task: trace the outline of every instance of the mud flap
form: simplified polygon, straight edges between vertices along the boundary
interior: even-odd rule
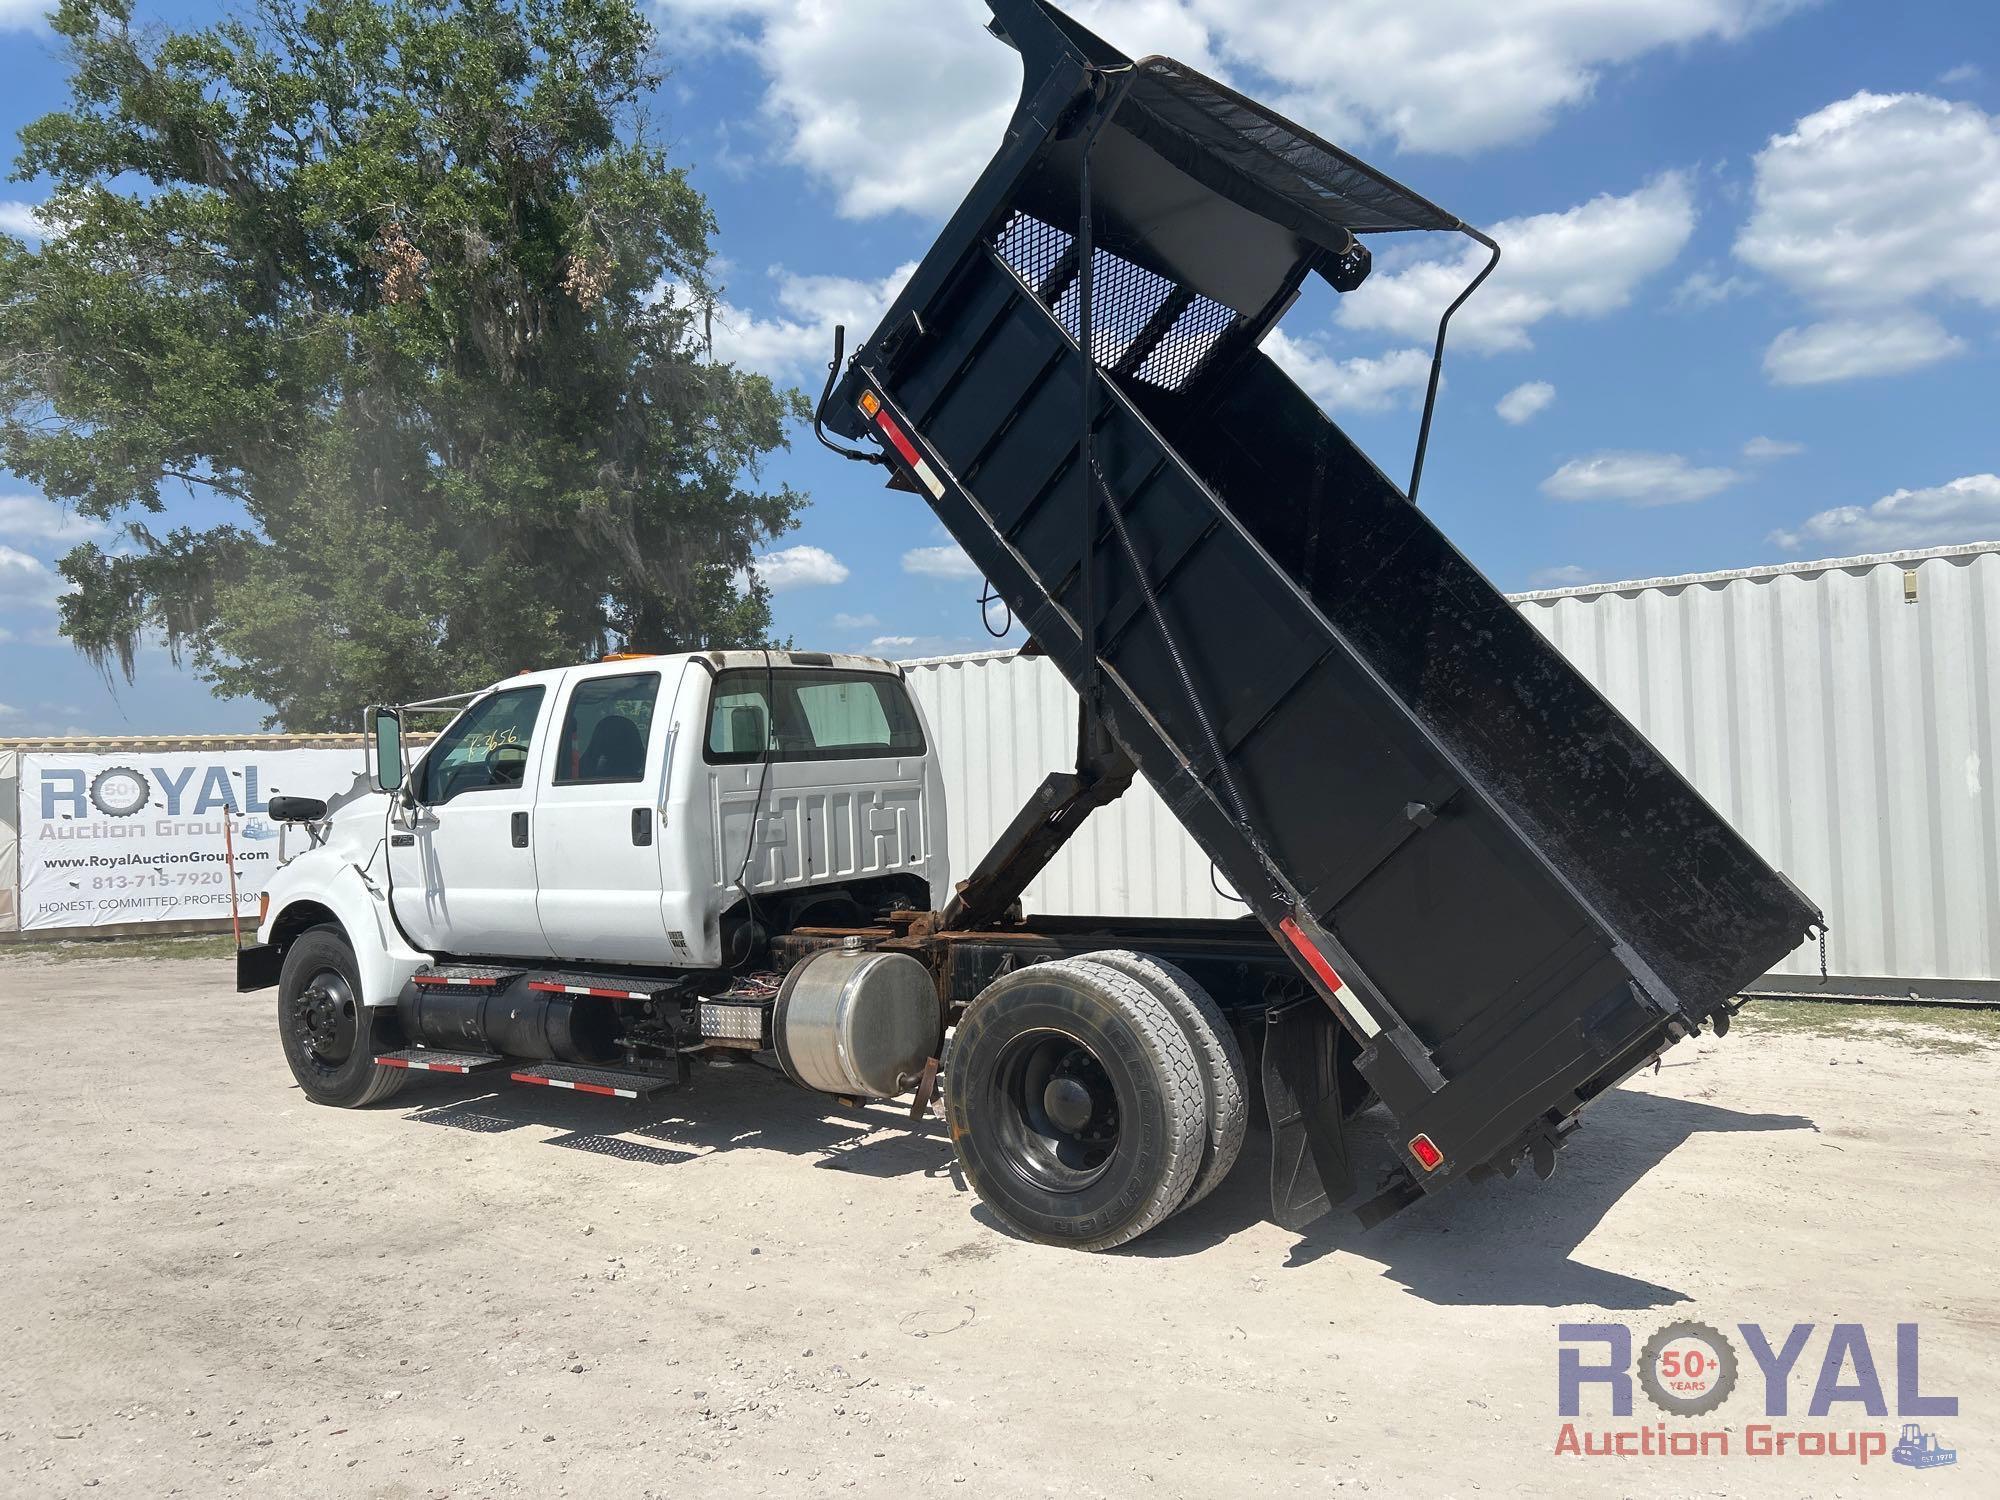
[[[1337,1023],[1325,1004],[1314,997],[1267,1011],[1262,1054],[1263,1089],[1272,1135],[1271,1195],[1273,1220],[1288,1230],[1302,1230],[1352,1193],[1354,1185],[1345,1140],[1337,1070]]]

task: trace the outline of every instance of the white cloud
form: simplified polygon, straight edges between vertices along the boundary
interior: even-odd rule
[[[754,562],[755,572],[773,594],[804,587],[838,585],[850,577],[850,569],[831,553],[817,546],[796,545],[759,556]]]
[[[0,605],[43,607],[52,605],[63,590],[62,582],[44,563],[24,553],[0,543]]]
[[[1861,377],[1899,374],[1922,368],[1965,351],[1965,341],[1948,332],[1935,318],[1919,312],[1899,311],[1873,317],[1832,319],[1782,331],[1766,350],[1762,367],[1773,382],[1780,385],[1818,384]]]
[[[18,200],[0,200],[0,232],[31,242],[40,242],[47,230],[37,216],[40,205]],[[0,31],[8,26],[5,8],[8,0],[0,0]]]
[[[1534,381],[1521,384],[1506,393],[1496,404],[1496,413],[1510,425],[1522,425],[1546,408],[1555,398],[1555,387],[1547,381]]]
[[[0,0],[0,31],[40,29],[47,13],[54,9],[54,0]]]
[[[1977,65],[1968,62],[1956,65],[1946,70],[1938,76],[1937,82],[1941,85],[1952,86],[1977,82],[1983,77],[1983,70]]]
[[[1330,410],[1379,412],[1417,398],[1427,385],[1431,355],[1419,348],[1395,350],[1378,357],[1359,356],[1341,360],[1328,353],[1320,342],[1312,337],[1293,338],[1276,329],[1264,341],[1262,348],[1316,403]]]
[[[1704,499],[1739,481],[1741,476],[1730,468],[1695,466],[1680,454],[1639,452],[1605,452],[1564,463],[1540,485],[1544,493],[1562,502],[1615,501],[1643,507],[1694,502]]]
[[[1756,158],[1755,206],[1735,245],[1736,255],[1818,302],[1853,308],[1886,308],[1934,292],[2000,308],[2000,123],[1976,107],[1919,94],[1879,95],[1864,91],[1801,119],[1791,133],[1775,136]]]
[[[1658,50],[1737,39],[1812,0],[1518,0],[1501,7],[1484,0],[1343,0],[1071,0],[1076,18],[1134,56],[1163,53],[1232,80],[1297,116],[1304,125],[1351,144],[1388,139],[1401,148],[1465,153],[1534,136],[1563,109],[1587,102],[1604,71]],[[765,75],[763,112],[781,155],[832,188],[842,214],[862,218],[902,210],[933,215],[949,210],[996,148],[1020,87],[1020,59],[983,31],[990,14],[975,0],[872,0],[860,25],[854,8],[816,0],[662,0],[675,44],[734,46]],[[902,65],[885,84],[885,38]]]
[[[906,647],[914,644],[918,638],[912,635],[884,635],[875,637],[870,643],[872,648],[881,649],[889,649]]]
[[[1739,275],[1723,275],[1709,267],[1690,273],[1676,288],[1671,299],[1671,306],[1681,309],[1698,309],[1718,305],[1751,291],[1751,282]]]
[[[834,614],[830,623],[837,628],[851,630],[858,630],[876,627],[882,622],[872,613],[857,615],[843,612]]]
[[[1580,586],[1599,581],[1598,575],[1576,564],[1567,564],[1543,568],[1531,574],[1528,581],[1533,589],[1554,589]]]
[[[786,381],[820,377],[831,354],[835,324],[847,326],[850,348],[871,333],[916,266],[909,261],[878,281],[830,275],[803,275],[780,268],[772,269],[778,313],[767,318],[726,303],[717,304],[712,324],[715,358]]]
[[[901,564],[903,571],[919,576],[943,579],[962,579],[975,580],[981,577],[979,569],[959,546],[951,544],[912,549],[903,554]]]
[[[954,206],[998,147],[1020,90],[1021,59],[984,30],[992,15],[978,0],[875,0],[864,11],[822,0],[661,0],[676,41],[735,45],[763,71],[767,85],[761,111],[778,138],[780,155],[833,189],[840,214],[860,219],[897,211],[939,216]],[[1064,6],[1086,25],[1145,54],[1165,51],[1198,66],[1208,61],[1207,27],[1194,19],[1183,0],[1075,0]]]
[[[1738,258],[1778,279],[1828,316],[1812,329],[1787,329],[1767,352],[1766,371],[1778,383],[1804,383],[1914,370],[1963,347],[1921,304],[1965,303],[2000,309],[2000,121],[1973,105],[1920,94],[1883,95],[1863,91],[1799,119],[1792,131],[1773,137],[1755,159],[1754,208],[1734,246]]]
[[[0,496],[0,536],[51,542],[72,542],[107,535],[109,528],[79,516],[39,496]]]
[[[1812,515],[1795,530],[1772,532],[1770,540],[1790,551],[1808,545],[1827,555],[1847,555],[2000,539],[2000,476],[1988,473],[1963,477],[1935,487],[1917,490],[1900,489],[1868,506],[1841,506]]]
[[[1399,148],[1465,153],[1538,135],[1560,110],[1587,102],[1606,67],[1631,62],[1649,51],[1714,39],[1733,40],[1800,7],[1796,0],[1619,0],[1615,3],[1578,4],[1573,0],[1515,0],[1504,6],[1481,0],[1344,0],[1227,0],[1201,8],[1217,14],[1223,51],[1247,60],[1291,90],[1284,104],[1305,122],[1393,140]]]
[[[1746,459],[1759,462],[1799,455],[1806,451],[1804,444],[1795,441],[1774,439],[1764,436],[1757,436],[1747,441],[1743,447],[1743,454]]]
[[[1504,251],[1498,270],[1454,319],[1450,331],[1455,346],[1487,352],[1531,348],[1530,329],[1549,317],[1596,318],[1628,305],[1638,285],[1673,262],[1695,230],[1696,212],[1686,178],[1671,171],[1625,197],[1603,195],[1570,209],[1501,222],[1490,231]],[[1429,339],[1440,315],[1487,259],[1484,247],[1473,246],[1446,259],[1421,259],[1401,268],[1377,273],[1339,302],[1338,321],[1347,328]]]

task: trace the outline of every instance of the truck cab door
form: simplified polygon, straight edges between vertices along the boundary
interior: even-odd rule
[[[560,958],[664,965],[675,959],[662,909],[662,808],[671,743],[671,710],[684,662],[665,674],[654,666],[614,673],[572,670],[551,723],[558,726],[550,765],[537,794],[539,917],[549,950]]]
[[[534,804],[537,769],[551,695],[561,689],[561,677],[499,690],[469,706],[444,732],[412,770],[407,789],[412,805],[393,808],[388,825],[392,907],[398,923],[414,945],[429,952],[474,956],[545,957],[550,954],[538,916]]]

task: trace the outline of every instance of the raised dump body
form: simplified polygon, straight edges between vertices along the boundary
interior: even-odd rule
[[[1167,59],[1129,60],[1040,0],[990,0],[997,33],[1023,54],[1027,81],[1005,142],[826,406],[834,430],[879,441],[904,486],[916,488],[1346,1026],[1365,1079],[1401,1121],[1413,1178],[1425,1187],[1530,1155],[1542,1166],[1581,1105],[1726,1005],[1798,944],[1820,917],[1534,629],[1259,347],[1311,274],[1348,289],[1367,273],[1366,236],[1399,231],[1474,232],[1441,209],[1247,99]]]

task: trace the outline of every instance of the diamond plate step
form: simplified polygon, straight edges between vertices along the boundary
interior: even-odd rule
[[[469,1074],[502,1064],[506,1060],[496,1055],[449,1051],[427,1048],[408,1048],[400,1051],[376,1056],[374,1061],[377,1066],[455,1074]]]
[[[426,967],[413,975],[411,982],[419,987],[468,990],[489,990],[508,986],[526,972],[524,968],[463,964]]]
[[[548,1086],[613,1097],[640,1099],[676,1087],[676,1079],[645,1073],[588,1067],[552,1062],[520,1068],[510,1073],[510,1078],[517,1083]]]

